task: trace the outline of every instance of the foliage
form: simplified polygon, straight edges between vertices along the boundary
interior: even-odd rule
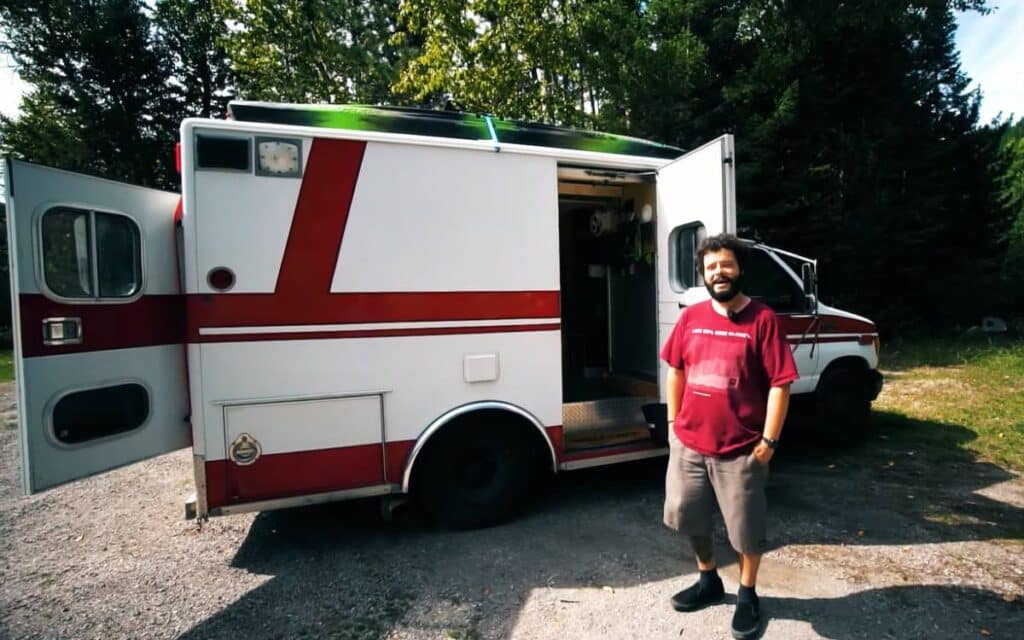
[[[35,89],[23,100],[23,118],[2,120],[3,146],[27,159],[49,165],[89,171],[143,185],[171,185],[174,172],[168,171],[171,140],[162,128],[161,104],[164,99],[163,80],[169,70],[153,36],[151,23],[138,0],[95,2],[84,0],[65,0],[45,3],[8,1],[0,5],[0,17],[5,25],[7,39],[3,46],[18,63],[20,76]]]
[[[996,239],[1003,220],[991,197],[993,190],[989,164],[996,135],[976,128],[979,95],[966,91],[969,81],[960,70],[953,41],[954,20],[947,2],[855,2],[826,6],[819,3],[751,2],[745,10],[755,28],[742,44],[737,72],[724,88],[727,113],[734,114],[742,172],[739,182],[742,223],[771,242],[821,259],[823,296],[830,301],[872,316],[889,332],[967,321],[981,311],[971,302],[988,293],[998,267]]]
[[[429,104],[634,135],[690,148],[725,132],[736,133],[740,224],[742,232],[820,259],[823,298],[877,319],[887,333],[976,321],[985,312],[1005,312],[1024,296],[1020,275],[1024,269],[1024,151],[1019,124],[977,125],[980,92],[970,92],[953,43],[954,11],[990,12],[984,0],[852,0],[841,3],[763,0],[217,0],[60,0],[46,3],[0,0],[1,48],[11,53],[34,90],[24,98],[20,118],[0,121],[3,148],[31,160],[147,185],[174,187],[171,150],[181,118],[192,115],[220,117],[231,95],[257,100]]]
[[[398,10],[398,0],[363,1],[359,0],[341,0],[333,2],[305,0],[252,0],[245,2],[222,1],[218,4],[233,28],[223,41],[237,78],[239,95],[245,99],[289,102],[368,103],[374,104],[391,101],[390,85],[395,78],[397,64],[405,53],[405,46],[391,42],[396,28],[394,17]]]
[[[1004,167],[1000,180],[1000,200],[1014,220],[1007,234],[1005,259],[1002,282],[1004,288],[1010,295],[1012,308],[1020,310],[1024,305],[1024,269],[1024,118],[1007,130],[1001,145],[1002,159]]]
[[[156,3],[154,24],[162,49],[169,58],[171,69],[165,84],[165,98],[170,103],[167,111],[175,127],[184,117],[225,117],[227,110],[227,104],[233,96],[234,81],[225,44],[228,33],[225,17],[215,0],[161,0]]]
[[[405,29],[395,40],[404,43],[420,42],[419,54],[408,63],[395,86],[396,91],[416,101],[437,101],[450,97],[462,108],[472,111],[493,113],[499,116],[567,124],[582,124],[585,120],[583,109],[586,98],[582,66],[584,50],[581,34],[581,7],[588,4],[577,0],[555,3],[548,0],[468,0],[464,2],[425,0],[408,0],[402,3],[399,17]]]

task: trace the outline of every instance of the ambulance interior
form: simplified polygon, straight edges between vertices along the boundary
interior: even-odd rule
[[[647,172],[625,173],[575,167],[559,167],[559,240],[562,336],[563,434],[566,453],[650,442],[653,434],[644,410],[655,413],[658,401],[658,366],[655,195],[654,174]]]

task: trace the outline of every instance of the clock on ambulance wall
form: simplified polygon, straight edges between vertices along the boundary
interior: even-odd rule
[[[256,174],[261,176],[284,177],[300,177],[302,172],[302,144],[301,139],[256,137]]]

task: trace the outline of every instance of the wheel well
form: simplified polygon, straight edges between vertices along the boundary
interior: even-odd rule
[[[844,356],[834,360],[828,364],[819,377],[815,391],[818,396],[828,392],[829,383],[831,378],[843,371],[848,371],[862,376],[865,387],[865,393],[869,393],[867,388],[870,381],[868,374],[870,370],[866,360],[857,356]]]
[[[840,369],[847,369],[865,373],[868,371],[868,365],[866,360],[858,356],[843,356],[830,362],[823,371],[820,376],[819,381],[831,373]]]
[[[403,489],[407,492],[413,491],[416,484],[418,471],[423,466],[416,464],[429,456],[432,448],[445,439],[442,435],[463,428],[499,428],[514,429],[516,433],[523,436],[529,444],[530,452],[537,469],[553,472],[555,468],[552,445],[537,423],[516,412],[501,408],[480,408],[456,415],[440,423],[434,423],[425,431],[423,443],[414,449],[408,462]]]

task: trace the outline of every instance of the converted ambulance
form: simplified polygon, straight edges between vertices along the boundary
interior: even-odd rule
[[[33,492],[187,446],[193,453],[196,495],[190,514],[201,517],[369,496],[412,495],[442,523],[462,528],[494,523],[514,513],[543,474],[665,455],[667,426],[660,347],[684,307],[708,295],[694,267],[695,247],[705,235],[736,231],[734,141],[728,134],[689,152],[636,139],[463,114],[379,107],[277,105],[235,101],[228,120],[190,119],[182,124],[179,154],[182,194],[166,193],[7,159],[6,174],[20,442],[25,490]],[[877,327],[866,319],[824,305],[816,298],[814,261],[755,243],[744,289],[780,313],[800,371],[792,390],[823,407],[822,429],[857,429],[880,388]]]

